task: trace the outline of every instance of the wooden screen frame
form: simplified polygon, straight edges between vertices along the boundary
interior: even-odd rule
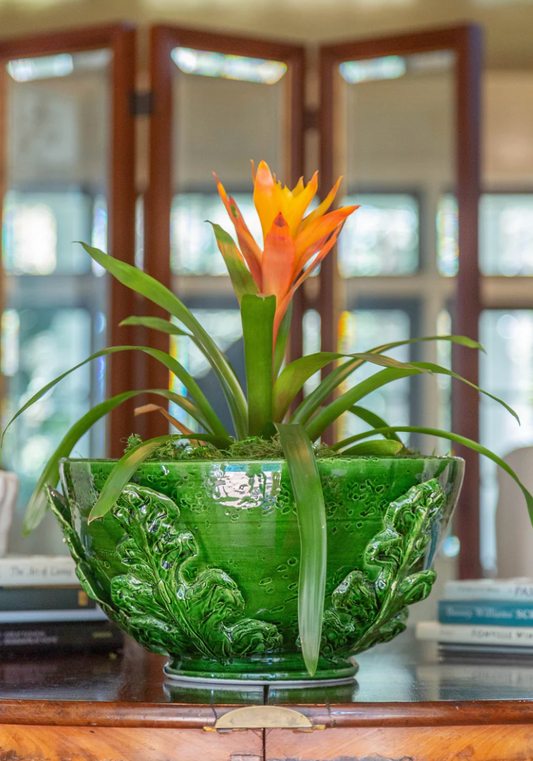
[[[267,40],[211,33],[188,28],[166,25],[157,25],[151,29],[149,62],[153,109],[150,122],[148,186],[145,201],[145,271],[170,288],[172,279],[170,264],[170,220],[172,197],[172,118],[173,114],[172,91],[173,64],[170,51],[179,46],[212,52],[281,61],[287,64],[290,78],[290,103],[289,182],[295,184],[304,173],[304,91],[305,51],[304,47]],[[302,356],[302,336],[303,298],[300,294],[294,303],[291,351],[295,356]],[[148,362],[146,387],[151,388],[168,388],[168,372],[160,363]],[[168,425],[162,417],[151,416],[147,423],[146,435],[150,437],[167,433]],[[168,352],[168,337],[159,333],[154,339],[154,346]],[[147,305],[148,313],[166,317],[163,311],[152,305]]]
[[[466,24],[452,27],[341,43],[321,47],[319,52],[320,80],[319,124],[320,136],[320,187],[323,194],[334,184],[335,118],[334,78],[338,65],[344,61],[445,50],[455,51],[455,79],[456,107],[455,122],[456,182],[459,217],[459,240],[460,260],[457,278],[454,332],[477,340],[480,311],[480,274],[478,264],[478,208],[480,189],[482,30],[478,25]],[[459,574],[462,579],[482,576],[480,556],[480,529],[479,456],[471,450],[457,445],[457,454],[465,458],[467,474],[455,520],[456,532],[461,542],[459,561]],[[337,339],[335,286],[336,278],[336,255],[327,257],[322,264],[320,279],[320,309],[322,317],[322,351],[336,351]],[[464,384],[456,384],[453,390],[452,419],[454,433],[479,441],[479,398],[476,390]],[[454,347],[454,370],[473,383],[478,384],[479,368],[477,352],[461,347]]]
[[[0,40],[0,60],[5,60],[107,48],[113,51],[110,86],[111,96],[111,144],[108,189],[108,251],[116,257],[133,265],[135,254],[135,117],[131,109],[131,95],[135,89],[136,67],[136,32],[133,26],[126,24],[115,24],[103,26],[60,31],[9,39]],[[113,345],[133,343],[133,329],[119,327],[119,322],[131,313],[131,291],[110,277],[108,317],[108,336]],[[107,447],[110,456],[121,456],[124,446],[120,440],[132,431],[132,404],[126,404],[112,412]],[[125,353],[115,355],[108,366],[112,368],[107,374],[107,391],[112,396],[133,387],[132,357]],[[5,75],[3,70],[0,79],[0,134],[5,134]],[[3,153],[0,157],[0,198],[4,198],[5,182],[4,158]],[[0,275],[0,292],[3,292],[2,271]]]

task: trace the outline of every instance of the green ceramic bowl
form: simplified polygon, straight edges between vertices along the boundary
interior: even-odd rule
[[[60,468],[64,498],[51,491],[52,507],[61,524],[84,587],[114,621],[146,648],[172,656],[166,673],[181,678],[243,680],[259,682],[308,680],[298,641],[297,606],[299,563],[299,532],[289,476],[284,460],[211,462],[207,461],[151,462],[141,465],[112,512],[88,525],[87,518],[115,461],[63,460]],[[357,668],[351,657],[377,643],[391,639],[405,628],[406,606],[428,596],[435,576],[431,564],[456,502],[463,475],[463,460],[450,457],[358,457],[318,459],[327,510],[328,550],[326,598],[321,654],[315,680],[351,678]]]

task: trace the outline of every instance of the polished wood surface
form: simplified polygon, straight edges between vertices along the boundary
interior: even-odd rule
[[[517,662],[495,661],[439,662],[434,649],[415,643],[408,631],[389,644],[379,646],[357,657],[360,669],[355,681],[347,685],[292,690],[275,686],[250,688],[246,691],[189,687],[166,680],[162,670],[166,658],[148,653],[129,641],[123,656],[80,655],[0,661],[0,722],[21,723],[96,724],[100,726],[176,726],[197,727],[215,724],[217,713],[237,704],[276,704],[292,706],[328,726],[373,726],[384,724],[399,726],[428,725],[436,722],[463,725],[475,723],[520,723],[529,717],[533,720],[533,658]],[[90,715],[83,712],[90,705]]]
[[[439,662],[436,652],[430,645],[423,651],[410,632],[359,657],[360,670],[356,681],[344,686],[295,690],[261,686],[244,691],[185,687],[165,680],[162,670],[165,658],[147,653],[129,641],[123,656],[88,655],[8,660],[0,661],[0,759],[14,761],[62,761],[84,759],[95,761],[196,761],[199,753],[215,761],[259,761],[283,759],[326,761],[371,758],[434,761],[505,759],[509,761],[533,758],[533,658],[517,662],[497,661]],[[256,706],[260,716],[272,706],[283,706],[308,717],[312,729],[267,728],[221,731],[216,728],[217,720],[244,705]]]
[[[298,736],[275,729],[267,734],[268,761],[286,759],[308,761],[338,761],[414,761],[502,761],[524,761],[533,757],[533,727],[527,725],[519,727],[506,727],[495,732],[483,727],[469,727],[456,731],[446,727],[431,727],[416,730],[380,728],[365,730],[334,729]]]

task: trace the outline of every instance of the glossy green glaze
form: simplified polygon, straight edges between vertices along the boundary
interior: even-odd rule
[[[169,654],[173,658],[167,673],[187,677],[277,681],[309,679],[299,649],[297,616],[299,533],[286,461],[191,461],[143,463],[112,512],[88,525],[87,519],[114,461],[64,460],[60,470],[65,501],[51,489],[50,498],[86,590],[125,631],[150,650]],[[406,606],[427,597],[435,577],[430,565],[459,493],[464,463],[457,458],[415,457],[318,459],[327,510],[328,550],[326,599],[321,656],[314,680],[348,677],[356,672],[350,656],[395,636],[405,628]]]

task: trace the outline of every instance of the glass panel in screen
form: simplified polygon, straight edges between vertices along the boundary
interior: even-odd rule
[[[518,413],[521,422],[520,426],[505,409],[485,397],[481,397],[480,407],[481,443],[503,457],[514,449],[533,444],[533,310],[487,310],[482,313],[480,321],[480,340],[488,353],[480,353],[480,383],[482,387],[504,400]],[[494,523],[494,512],[497,500],[497,466],[485,458],[481,458],[481,497],[482,563],[489,572],[496,569],[496,553]]]
[[[237,303],[211,228],[204,220],[218,223],[234,237],[234,229],[218,195],[213,176],[215,171],[229,194],[234,196],[252,232],[262,248],[262,233],[253,207],[251,161],[266,160],[282,181],[288,181],[284,138],[288,128],[287,91],[289,77],[283,63],[183,49],[174,49],[173,54],[173,101],[175,118],[173,136],[173,173],[174,193],[171,218],[171,267],[174,278],[174,290],[225,350],[244,385],[244,365],[240,319]],[[232,430],[229,414],[216,379],[193,346],[180,339],[172,344],[178,357],[196,379],[227,426]],[[195,425],[173,406],[172,414],[196,431]]]
[[[4,388],[2,415],[4,425],[21,404],[46,383],[106,344],[106,283],[103,273],[73,241],[84,240],[106,250],[107,228],[107,186],[110,115],[108,78],[112,55],[106,50],[7,62],[7,119],[5,139],[6,182],[3,202],[2,251],[5,279],[4,310],[1,321]],[[9,434],[4,451],[4,466],[15,471],[21,479],[20,502],[11,535],[10,551],[49,552],[65,551],[52,519],[27,540],[21,539],[21,520],[27,500],[45,462],[67,430],[78,417],[103,398],[105,390],[105,364],[103,360],[81,369],[60,383],[56,389],[16,421]],[[105,423],[94,427],[73,451],[78,456],[103,456]]]
[[[480,270],[484,275],[517,276],[533,275],[533,193],[484,193],[480,200],[479,245]],[[455,197],[447,193],[440,200],[437,218],[439,272],[445,276],[455,276],[458,268],[458,242],[457,205]]]
[[[306,356],[321,351],[321,317],[319,312],[315,310],[307,310],[303,317],[302,334],[303,332],[303,355]],[[308,395],[319,385],[321,378],[321,372],[317,372],[308,379],[304,385],[303,390],[304,397]]]
[[[360,205],[359,209],[348,218],[338,245],[338,265],[341,277],[389,275],[406,275],[416,273],[419,263],[419,201],[414,195],[385,193],[366,193],[346,196],[343,200],[343,205]]]
[[[454,55],[449,50],[408,56],[390,56],[386,58],[346,62],[340,65],[337,89],[339,109],[346,122],[339,144],[337,172],[345,175],[349,202],[361,203],[361,207],[347,223],[339,248],[339,267],[342,277],[357,275],[409,275],[430,263],[432,250],[435,263],[435,236],[427,222],[434,220],[439,196],[443,188],[452,186],[454,179],[454,84],[453,79]]]
[[[244,382],[245,374],[242,338],[242,328],[239,309],[233,308],[230,301],[230,307],[212,308],[190,308],[193,314],[226,355],[240,379]],[[231,417],[220,385],[203,354],[194,343],[185,337],[173,336],[171,341],[172,353],[186,368],[196,381],[216,411],[227,430],[231,430],[232,425]],[[180,408],[171,403],[171,414],[192,430],[198,430],[197,423]],[[186,395],[186,389],[177,378],[173,377],[170,388],[181,395]]]
[[[400,309],[360,309],[342,313],[339,330],[339,350],[344,353],[364,352],[383,343],[384,340],[393,342],[410,338],[411,332],[411,321],[408,313]],[[410,405],[409,380],[404,379],[385,386],[361,400],[360,405],[376,413],[391,425],[408,425],[411,418]],[[368,429],[367,425],[351,414],[345,414],[339,422],[338,437],[340,439]],[[342,392],[380,370],[375,365],[364,364],[343,385]],[[410,361],[410,346],[402,346],[390,351],[388,355],[400,361]],[[402,436],[405,442],[409,438]]]

